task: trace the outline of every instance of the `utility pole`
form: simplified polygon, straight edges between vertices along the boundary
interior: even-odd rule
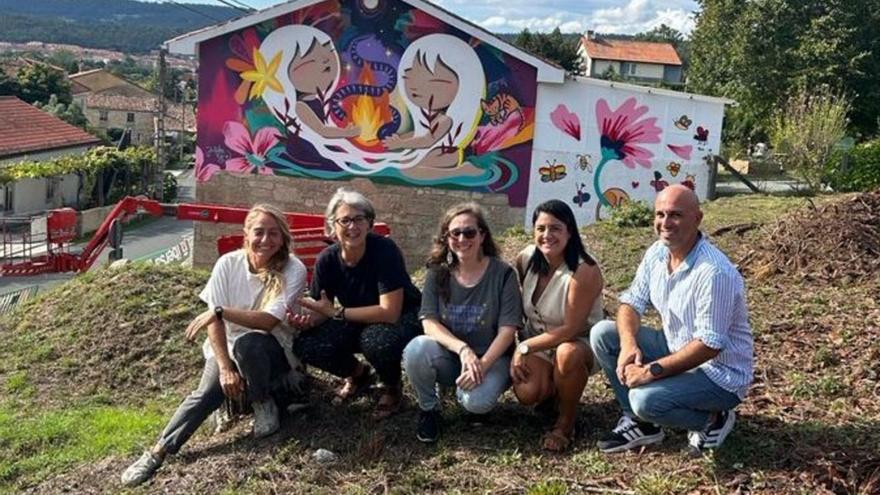
[[[167,107],[164,92],[167,77],[166,62],[166,49],[160,46],[158,58],[158,81],[159,89],[156,128],[156,149],[157,161],[155,181],[155,198],[159,201],[163,201],[164,172],[167,158],[166,153],[166,137],[165,122]]]

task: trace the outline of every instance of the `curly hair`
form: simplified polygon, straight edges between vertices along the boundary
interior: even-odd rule
[[[244,223],[245,237],[243,247],[250,265],[250,256],[253,250],[247,234],[253,226],[260,214],[267,214],[275,220],[281,233],[282,243],[278,250],[272,257],[267,266],[257,270],[251,265],[250,269],[255,273],[262,283],[264,288],[259,304],[260,309],[264,307],[284,291],[284,281],[283,272],[293,251],[293,241],[285,215],[277,208],[268,204],[256,204],[249,210]]]

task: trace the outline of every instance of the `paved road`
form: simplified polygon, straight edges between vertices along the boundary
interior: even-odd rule
[[[123,237],[123,256],[129,259],[137,259],[156,254],[177,244],[187,235],[193,235],[193,221],[182,221],[169,217],[162,217],[145,223],[133,229],[125,231]],[[0,277],[0,294],[35,285],[39,285],[43,289],[56,285],[72,278],[75,274],[46,274],[32,277]],[[178,176],[180,201],[192,201],[194,197],[194,182],[191,169]],[[92,268],[100,266],[106,263],[110,250],[106,248]],[[84,247],[85,243],[72,246],[72,252],[78,252]]]

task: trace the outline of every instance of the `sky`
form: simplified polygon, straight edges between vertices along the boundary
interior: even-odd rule
[[[649,30],[663,23],[688,35],[694,27],[693,11],[699,7],[694,0],[431,0],[432,2],[493,32],[519,32],[526,27],[531,31],[549,31],[558,26],[564,32],[583,32],[590,30],[605,33],[633,34]],[[282,2],[278,0],[238,0],[259,10]],[[215,0],[177,0],[183,2],[223,5]]]

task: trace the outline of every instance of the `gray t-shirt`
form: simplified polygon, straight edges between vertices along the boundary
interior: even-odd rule
[[[522,316],[521,295],[517,277],[513,268],[493,256],[481,280],[474,287],[465,287],[458,283],[453,275],[449,279],[449,300],[445,302],[440,299],[435,270],[428,271],[423,289],[421,309],[419,315],[420,319],[431,318],[437,320],[457,337],[465,342],[480,356],[486,352],[497,334],[500,326],[522,327]]]

